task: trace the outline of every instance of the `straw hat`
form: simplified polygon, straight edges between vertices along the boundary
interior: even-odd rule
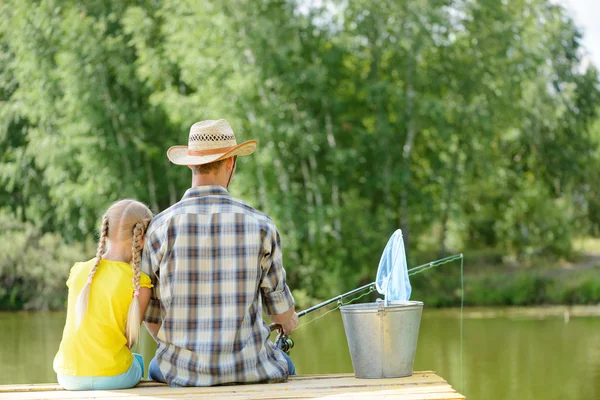
[[[233,130],[227,121],[223,119],[201,121],[193,124],[189,133],[188,146],[173,146],[167,150],[167,156],[172,163],[179,165],[201,165],[235,156],[242,156],[252,154],[255,150],[257,146],[257,140],[250,140],[238,145]]]

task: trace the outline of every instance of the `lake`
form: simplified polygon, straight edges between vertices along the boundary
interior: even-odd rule
[[[600,306],[571,308],[473,309],[465,311],[464,327],[463,380],[464,386],[461,391],[459,316],[458,310],[424,309],[414,370],[434,370],[470,399],[493,400],[518,399],[558,399],[581,400],[600,399]],[[65,313],[20,313],[0,313],[0,360],[2,367],[0,384],[55,382],[52,361],[61,338]],[[352,366],[339,310],[300,328],[292,334],[296,345],[290,353],[299,374],[352,372]],[[153,341],[145,335],[140,346],[147,363],[153,354]],[[303,324],[312,318],[311,314],[299,320]]]

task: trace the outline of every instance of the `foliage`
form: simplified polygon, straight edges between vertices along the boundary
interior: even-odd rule
[[[0,262],[0,309],[30,309],[43,310],[64,308],[66,304],[66,290],[65,283],[67,279],[70,265],[81,260],[81,255],[84,251],[84,247],[79,244],[69,245],[64,243],[58,233],[42,233],[32,224],[18,222],[4,214],[0,214],[0,221],[2,228],[0,232],[0,251],[3,256]]]
[[[201,119],[227,118],[241,139],[258,138],[259,153],[241,160],[231,192],[272,216],[281,230],[289,282],[305,299],[324,298],[373,280],[382,249],[395,228],[403,228],[410,260],[415,261],[414,248],[432,255],[455,249],[495,248],[519,261],[540,255],[570,256],[572,236],[600,232],[600,198],[596,182],[600,176],[600,127],[597,116],[600,95],[596,68],[582,64],[581,35],[562,7],[549,0],[415,1],[408,2],[355,0],[323,2],[321,7],[293,0],[152,1],[6,0],[0,6],[0,207],[12,223],[33,230],[61,250],[63,237],[73,250],[93,234],[103,209],[118,198],[133,197],[147,202],[156,213],[178,200],[189,183],[190,171],[169,164],[164,153],[170,145],[186,143],[188,126]],[[534,301],[516,297],[515,302]]]
[[[600,279],[598,279],[598,266],[594,271],[573,271],[569,275],[557,274],[557,270],[550,271],[537,269],[526,271],[508,273],[486,269],[474,274],[467,275],[465,282],[465,292],[464,305],[469,306],[523,306],[557,304],[600,304]],[[441,273],[431,272],[413,279],[413,293],[411,298],[422,301],[430,307],[460,307],[460,284],[459,275],[454,271],[450,273]]]

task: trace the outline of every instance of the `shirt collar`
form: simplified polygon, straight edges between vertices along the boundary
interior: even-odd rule
[[[201,186],[193,187],[187,190],[183,196],[182,200],[193,198],[197,198],[205,196],[216,195],[226,196],[230,196],[229,192],[224,187],[217,185],[207,185]]]

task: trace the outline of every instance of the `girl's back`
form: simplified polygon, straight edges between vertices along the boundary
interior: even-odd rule
[[[76,306],[77,298],[87,282],[90,271],[95,262],[95,258],[86,262],[76,263],[71,270],[67,284],[69,288],[67,318],[59,350],[54,361],[54,368],[57,373],[73,376],[112,376],[121,374],[128,370],[132,364],[132,354],[128,347],[125,332],[127,317],[134,291],[132,284],[133,272],[130,263],[101,259],[90,287],[88,309],[78,329],[76,325]],[[140,275],[140,287],[151,288],[150,278],[144,274]]]
[[[144,375],[144,364],[142,355],[131,353],[130,348],[136,343],[142,318],[151,294],[150,278],[141,272],[139,267],[145,232],[152,217],[151,211],[143,204],[134,200],[122,200],[113,204],[103,216],[96,257],[86,262],[74,264],[67,282],[69,288],[67,317],[59,350],[54,360],[54,368],[59,383],[67,390],[109,390],[130,388],[136,385]]]

